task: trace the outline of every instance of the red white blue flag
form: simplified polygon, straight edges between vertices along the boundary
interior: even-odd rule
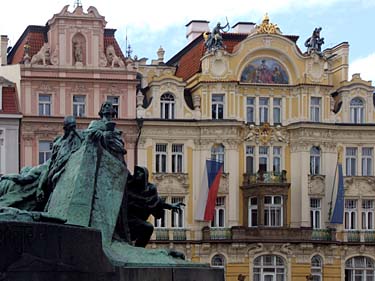
[[[195,216],[196,220],[209,221],[213,220],[215,210],[217,194],[219,189],[220,179],[223,172],[223,163],[219,162],[215,160],[206,160],[205,170],[203,176],[202,184],[197,202],[197,207]]]

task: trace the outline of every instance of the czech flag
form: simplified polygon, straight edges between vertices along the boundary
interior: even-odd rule
[[[206,163],[201,187],[199,197],[197,201],[198,205],[196,211],[196,220],[209,221],[213,220],[216,203],[216,200],[219,187],[220,179],[223,172],[223,163],[219,162],[215,160],[206,160]]]

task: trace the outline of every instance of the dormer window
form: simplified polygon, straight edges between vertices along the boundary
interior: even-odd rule
[[[364,123],[364,103],[362,99],[360,98],[355,98],[351,100],[350,105],[350,115],[351,123],[358,124]]]
[[[160,99],[160,107],[161,119],[175,119],[175,100],[174,96],[170,93],[166,93],[162,95]]]

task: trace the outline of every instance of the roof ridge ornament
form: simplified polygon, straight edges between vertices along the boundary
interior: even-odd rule
[[[260,25],[256,25],[256,33],[259,34],[281,34],[281,32],[277,24],[270,23],[270,19],[269,18],[268,13],[266,13],[263,18],[262,22]]]

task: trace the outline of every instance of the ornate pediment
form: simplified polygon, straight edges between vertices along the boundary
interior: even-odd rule
[[[367,176],[364,176],[360,177],[344,177],[345,196],[375,196],[375,177]]]
[[[156,186],[157,186],[159,193],[161,193],[166,194],[164,193],[173,194],[188,194],[189,180],[188,174],[182,173],[153,173],[153,181]]]
[[[246,128],[245,133],[244,140],[247,141],[253,141],[257,144],[263,144],[261,145],[271,144],[274,142],[278,142],[289,143],[289,138],[287,133],[279,124],[275,127],[271,127],[268,123],[266,123],[261,126],[256,126],[252,124],[248,124]]]

